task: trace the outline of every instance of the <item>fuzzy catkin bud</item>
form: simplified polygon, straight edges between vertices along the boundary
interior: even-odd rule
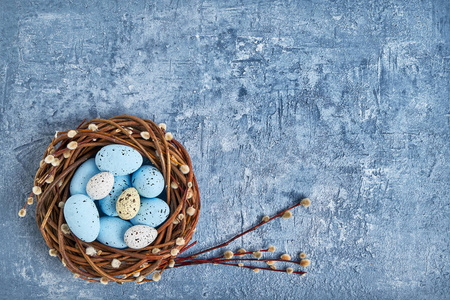
[[[60,161],[61,162],[58,158],[53,158],[55,159],[51,162],[52,166],[56,166],[55,167],[60,165]]]
[[[259,273],[260,271],[260,269],[256,268],[252,270],[256,273]]]
[[[228,250],[226,252],[225,250],[224,257],[226,259],[231,259],[234,255],[234,253],[232,251]]]
[[[61,231],[65,234],[70,234],[70,232],[71,232],[69,227],[68,224],[65,223],[61,225]]]
[[[46,162],[44,163],[51,164],[55,158],[53,155],[47,155],[44,160]]]
[[[26,211],[23,207],[21,210],[20,208],[18,215],[21,217],[25,217],[26,215]]]
[[[145,131],[142,131],[140,134],[143,139],[148,140],[150,139],[150,135],[149,132]]]
[[[286,273],[291,274],[294,272],[293,268],[288,267],[286,270]]]
[[[161,250],[158,248],[153,248],[152,250],[152,254],[156,254],[160,252]]]
[[[280,258],[283,260],[287,260],[285,261],[291,260],[291,256],[288,254],[283,254],[283,256],[282,254]]]
[[[259,259],[262,257],[262,252],[260,251],[256,251],[251,254],[256,258]]]
[[[270,219],[270,217],[268,216],[264,216],[262,219],[263,222],[268,222]]]
[[[175,256],[179,254],[179,249],[175,248],[171,250],[170,253],[172,256]]]
[[[68,131],[67,135],[69,138],[73,138],[77,133],[77,131],[75,130],[69,130],[69,133]]]
[[[41,187],[37,186],[34,186],[32,189],[33,194],[35,195],[39,195],[43,192],[42,191]]]
[[[29,197],[27,200],[27,204],[30,205],[31,205],[35,202],[34,201],[33,197]]]
[[[90,246],[88,246],[85,251],[87,252],[85,253],[89,256],[93,256],[97,255],[97,252],[94,247]]]
[[[189,216],[193,216],[195,214],[196,210],[194,207],[190,206],[186,211],[186,215],[187,213]]]
[[[169,264],[168,265],[169,268],[173,268],[175,265],[175,261],[174,260],[170,260]]]
[[[166,132],[165,134],[165,138],[167,141],[171,141],[173,138],[173,134],[170,132]]]
[[[53,257],[56,257],[57,255],[57,250],[55,249],[50,249],[49,251],[49,255]]]
[[[283,219],[288,219],[292,217],[292,212],[290,211],[286,211],[282,216]]]
[[[75,141],[70,142],[67,146],[67,149],[72,150],[76,149],[78,147],[78,143]]]
[[[268,247],[268,251],[273,253],[274,251],[275,253],[276,247],[271,245]]]
[[[170,185],[172,189],[178,189],[179,186],[178,185],[176,182],[172,181]]]
[[[107,285],[108,283],[108,279],[106,277],[102,277],[100,280],[100,281],[103,285]]]
[[[185,244],[185,242],[184,238],[179,237],[179,238],[176,239],[176,245],[180,245],[180,246]]]
[[[161,278],[161,273],[157,272],[155,272],[154,274],[153,272],[152,279],[153,281],[158,282]]]
[[[302,259],[300,262],[300,266],[305,267],[309,266],[310,264],[310,260],[308,259]]]
[[[309,198],[306,198],[302,199],[300,203],[305,207],[309,207],[311,203],[311,200]]]
[[[89,123],[88,129],[92,131],[97,131],[98,130],[98,126],[92,123],[90,125]]]
[[[48,183],[52,183],[54,180],[54,175],[50,175],[46,178],[45,182]]]
[[[160,126],[158,127],[165,131],[167,129],[167,125],[165,123],[161,123],[157,126]]]
[[[306,253],[302,252],[299,254],[300,259],[301,258],[302,259],[306,258]]]
[[[65,158],[69,158],[70,156],[71,151],[69,150],[65,150],[63,153],[63,157]]]
[[[190,169],[188,165],[181,165],[179,168],[182,173],[186,175],[187,174],[189,173]]]

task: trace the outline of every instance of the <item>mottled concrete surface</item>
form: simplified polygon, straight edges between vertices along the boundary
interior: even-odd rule
[[[319,299],[448,299],[450,291],[449,238],[450,222],[449,177],[449,137],[450,5],[448,0],[348,1],[219,1],[18,1],[0,0],[0,7],[0,187],[1,211],[0,282],[2,299]],[[305,251],[313,261],[306,277],[267,272],[258,273],[230,267],[202,266],[167,271],[159,283],[102,286],[75,279],[48,250],[35,224],[34,209],[29,209],[26,219],[19,219],[17,213],[31,189],[33,178],[42,152],[56,131],[74,128],[83,118],[110,117],[122,113],[129,113],[166,123],[191,154],[202,195],[203,207],[195,238],[201,242],[199,247],[210,246],[248,227],[265,214],[272,214],[306,194],[314,201],[310,209],[297,209],[290,221],[278,221],[234,243],[231,249],[242,247],[253,249],[275,244],[279,253]]]

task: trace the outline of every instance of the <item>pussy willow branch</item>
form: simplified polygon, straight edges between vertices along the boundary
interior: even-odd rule
[[[213,261],[205,259],[192,259],[192,263],[180,264],[176,264],[173,268],[192,265],[196,265],[210,263],[224,265],[232,266],[251,269],[254,270],[256,269],[263,270],[271,271],[280,272],[286,273],[286,270],[279,270],[270,268],[262,267],[258,267],[242,265],[240,266],[239,264],[227,263],[222,260],[218,261]],[[294,271],[291,273],[303,275],[301,274],[306,274],[306,272],[300,271]]]
[[[224,247],[228,245],[235,240],[242,236],[255,230],[261,226],[277,218],[282,216],[285,212],[290,210],[303,204],[300,202],[282,211],[276,215],[272,217],[267,221],[262,221],[256,225],[249,229],[239,234],[227,241],[221,244],[207,249],[193,254],[187,257],[180,257],[180,260],[189,259],[193,257],[191,256],[196,256],[208,252]]]

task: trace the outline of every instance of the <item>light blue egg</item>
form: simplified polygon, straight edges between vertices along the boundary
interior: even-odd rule
[[[90,178],[97,174],[101,172],[97,167],[94,158],[89,159],[78,167],[73,176],[70,183],[70,194],[73,195],[79,194],[83,194],[87,195],[86,190],[86,186]]]
[[[121,219],[117,217],[106,216],[101,218],[100,219],[100,231],[98,235],[97,240],[101,243],[108,246],[121,249],[129,247],[125,244],[124,238],[125,232],[133,225],[129,222]]]
[[[116,211],[116,202],[119,197],[123,191],[130,187],[131,187],[131,175],[124,175],[122,176],[115,176],[114,180],[114,184],[112,189],[108,195],[104,199],[99,200],[99,204],[101,209],[106,215],[111,216],[118,216],[118,213]]]
[[[164,183],[164,178],[160,171],[154,166],[144,165],[134,172],[132,176],[132,184],[136,189],[140,195],[140,196],[148,198],[153,198],[159,196],[164,189],[165,181]]]
[[[68,198],[64,206],[64,217],[72,233],[81,240],[87,242],[91,242],[95,240],[99,234],[100,230],[100,222],[98,210],[92,199],[83,194],[76,194]]]
[[[132,173],[141,167],[143,160],[143,158],[140,153],[136,150],[130,147],[122,145],[116,144],[105,146],[98,151],[95,158],[95,162],[99,170],[111,172],[114,176],[127,175]]]
[[[137,225],[141,224],[142,225],[147,225],[153,227],[159,226],[166,221],[170,213],[170,208],[166,202],[158,198],[141,198],[140,208],[136,216],[130,220],[132,224]]]

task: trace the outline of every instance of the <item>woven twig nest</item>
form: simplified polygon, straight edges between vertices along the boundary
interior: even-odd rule
[[[37,200],[36,215],[37,224],[53,256],[58,256],[69,270],[85,280],[106,283],[111,280],[119,283],[133,281],[148,281],[144,277],[156,270],[162,270],[168,266],[177,254],[183,252],[192,236],[199,217],[200,201],[198,186],[193,172],[189,155],[182,145],[172,137],[171,133],[166,133],[164,124],[157,125],[152,121],[129,115],[121,115],[108,119],[93,119],[83,123],[76,129],[57,133],[45,152],[39,168],[35,176],[33,192]],[[70,181],[77,167],[96,154],[99,149],[107,144],[120,144],[132,147],[138,151],[159,169],[164,176],[166,187],[165,192],[170,211],[169,218],[157,229],[158,237],[151,245],[142,249],[116,249],[97,242],[86,243],[80,240],[66,229],[63,211],[64,202],[68,199]],[[93,247],[97,253],[92,256],[92,249],[86,254],[87,247]]]

